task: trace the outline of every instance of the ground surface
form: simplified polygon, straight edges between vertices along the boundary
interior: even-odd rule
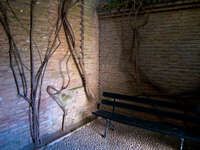
[[[77,131],[68,136],[65,137],[45,147],[43,150],[178,150],[180,142],[177,138],[149,131],[134,127],[128,126],[121,124],[113,122],[113,126],[114,125],[116,129],[114,131],[110,130],[109,130],[107,138],[105,139],[100,136],[104,133],[105,125],[105,121],[101,119],[98,119],[89,124]],[[192,150],[194,150],[193,147]]]

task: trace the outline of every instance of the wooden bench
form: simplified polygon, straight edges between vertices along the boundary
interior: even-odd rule
[[[181,125],[177,125],[169,123],[165,123],[142,118],[131,115],[132,116],[122,113],[120,113],[116,112],[116,108],[119,107],[118,108],[130,111],[131,110],[138,112],[140,112],[162,118],[170,119],[183,122],[191,123],[197,126],[200,125],[200,116],[199,116],[194,112],[191,113],[191,115],[185,114],[184,111],[186,111],[186,107],[184,107],[175,103],[166,101],[155,100],[147,98],[135,97],[118,94],[105,92],[103,94],[104,98],[101,102],[101,105],[111,106],[112,108],[111,110],[99,109],[95,112],[92,113],[95,115],[101,117],[105,119],[106,119],[106,126],[104,136],[104,138],[106,138],[108,130],[111,126],[111,121],[114,121],[125,124],[138,127],[168,135],[177,137],[181,140],[180,149],[181,150],[183,149],[183,144],[185,139],[200,142],[200,134],[194,130],[192,133],[185,129],[185,127]]]

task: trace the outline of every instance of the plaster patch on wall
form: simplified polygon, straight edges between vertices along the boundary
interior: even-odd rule
[[[44,36],[41,38],[46,39],[48,38],[48,36]]]

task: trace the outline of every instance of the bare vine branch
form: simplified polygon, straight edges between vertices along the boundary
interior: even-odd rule
[[[32,140],[36,147],[41,144],[40,133],[40,125],[39,121],[40,107],[42,92],[42,87],[45,74],[48,63],[53,54],[57,51],[61,43],[59,36],[59,34],[63,26],[67,44],[69,49],[64,56],[60,61],[60,66],[63,61],[67,62],[66,63],[67,83],[61,68],[60,67],[60,72],[62,80],[62,84],[59,90],[58,90],[52,86],[48,86],[47,89],[48,94],[55,100],[55,94],[59,94],[62,90],[67,89],[70,83],[70,78],[68,65],[70,57],[73,60],[80,76],[87,98],[91,98],[90,90],[88,86],[86,73],[84,63],[83,57],[84,53],[83,51],[84,47],[84,36],[83,17],[82,15],[81,42],[81,52],[77,51],[75,40],[75,36],[72,28],[67,17],[70,8],[71,8],[81,1],[81,6],[82,8],[81,13],[85,12],[84,11],[84,0],[76,0],[73,4],[71,0],[57,0],[58,4],[57,11],[57,17],[55,25],[51,24],[53,29],[49,33],[48,38],[48,42],[46,50],[43,56],[41,51],[33,37],[34,27],[34,23],[35,19],[34,14],[36,0],[31,0],[29,4],[30,4],[30,14],[29,30],[25,27],[13,9],[9,0],[6,0],[6,2],[0,2],[0,22],[6,34],[8,39],[9,49],[10,67],[12,71],[18,95],[29,103],[29,112],[30,132]],[[22,58],[21,53],[18,47],[10,28],[10,24],[8,20],[8,13],[12,14],[17,22],[19,23],[21,28],[25,31],[30,40],[29,47],[29,52],[30,56],[28,66]],[[36,65],[36,54],[38,54],[40,62],[40,66]],[[30,78],[26,75],[27,70],[30,74]],[[30,80],[30,86],[27,82]],[[63,115],[66,115],[65,111]],[[13,66],[16,65],[16,67]]]

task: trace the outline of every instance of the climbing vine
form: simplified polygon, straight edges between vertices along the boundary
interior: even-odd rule
[[[63,20],[63,28],[65,33],[66,41],[68,45],[68,50],[64,56],[62,60],[65,60],[65,58],[68,54],[68,57],[66,60],[66,66],[68,65],[69,59],[71,56],[75,64],[82,81],[82,84],[84,88],[84,90],[88,100],[91,100],[95,98],[90,89],[88,85],[88,81],[85,69],[84,58],[84,13],[84,0],[80,0],[79,2],[80,10],[81,21],[80,22],[80,48],[79,50],[76,46],[74,34],[71,26],[67,17],[66,16]],[[62,99],[57,95],[59,95],[63,92],[62,91],[68,88],[70,81],[70,79],[68,67],[66,67],[67,72],[68,76],[68,81],[66,85],[64,85],[65,82],[64,75],[61,70],[62,80],[63,78],[63,83],[60,89],[56,89],[56,88],[52,86],[48,86],[47,89],[48,94],[52,97],[51,98],[55,100],[62,110],[63,112],[62,126],[62,130],[64,130],[64,126],[65,116],[67,115],[67,111],[64,104]],[[66,12],[65,12],[62,7],[60,13],[61,17],[64,17]],[[63,7],[67,7],[69,6],[65,6]],[[64,4],[67,5],[67,4],[68,3]]]
[[[98,11],[101,12],[110,12],[110,13],[112,17],[112,10],[115,10],[114,13],[117,14],[117,10],[120,15],[122,19],[122,23],[120,24],[123,24],[123,20],[124,18],[128,18],[129,25],[131,29],[132,33],[132,40],[131,38],[132,44],[130,50],[131,54],[128,59],[133,71],[128,72],[131,77],[135,80],[137,93],[138,96],[149,96],[147,97],[156,96],[166,98],[172,98],[176,100],[183,99],[184,97],[198,95],[199,92],[197,88],[191,91],[178,93],[171,93],[168,90],[161,87],[157,84],[152,81],[149,77],[142,69],[140,63],[140,48],[141,38],[140,31],[144,26],[148,24],[149,17],[151,12],[151,9],[153,9],[153,4],[165,3],[169,3],[173,1],[169,0],[163,1],[159,0],[112,0],[103,3],[99,6]],[[160,94],[151,94],[147,93],[143,90],[140,89],[141,85],[144,85],[144,84],[151,89],[156,90],[154,91]],[[143,18],[143,23],[140,19],[138,18]],[[108,15],[110,14],[108,13],[104,13]],[[122,40],[122,44],[124,43]],[[122,35],[124,34],[123,32]]]
[[[83,8],[84,0],[78,0],[74,1],[70,0],[57,0],[57,14],[56,23],[49,32],[48,37],[48,42],[45,53],[41,51],[33,37],[34,27],[35,29],[34,23],[35,19],[34,16],[37,0],[29,0],[29,25],[28,29],[24,26],[20,19],[15,12],[9,0],[0,1],[0,22],[6,34],[8,39],[9,49],[10,67],[12,72],[16,87],[18,95],[28,102],[29,106],[29,111],[30,131],[33,142],[36,148],[41,145],[40,132],[40,126],[39,119],[40,107],[42,92],[42,88],[44,77],[48,63],[53,54],[57,51],[61,43],[59,36],[61,29],[63,28],[65,33],[66,41],[68,46],[68,50],[66,50],[66,53],[60,62],[65,61],[66,63],[66,67],[68,80],[65,84],[65,74],[61,71],[60,71],[63,81],[60,89],[56,89],[55,87],[49,85],[47,88],[47,92],[53,97],[56,94],[67,88],[70,82],[69,70],[67,65],[69,61],[70,57],[72,57],[81,78],[84,89],[88,99],[92,99],[92,95],[88,86],[86,73],[84,65],[83,55],[83,42],[84,40],[83,35],[84,29],[82,28],[81,32],[82,38],[81,51],[78,51],[76,46],[74,33],[68,19],[68,13],[70,9],[78,3],[81,2]],[[22,53],[11,30],[12,26],[9,19],[10,16],[14,17],[17,22],[21,28],[25,30],[27,35],[29,38],[29,63],[22,59]],[[39,67],[36,64],[36,60],[38,56],[39,58],[40,62]]]
[[[148,22],[149,18],[149,14],[147,13],[145,13],[144,1],[142,0],[128,0],[123,2],[122,2],[117,5],[119,9],[124,9],[124,10],[128,8],[129,11],[121,12],[119,13],[122,13],[122,19],[125,18],[129,19],[128,20],[128,24],[130,27],[132,35],[132,40],[131,38],[132,43],[129,52],[130,50],[131,54],[128,59],[132,67],[132,71],[128,72],[129,74],[134,80],[137,88],[136,89],[138,94],[141,95],[144,93],[141,93],[140,86],[143,81],[141,81],[141,78],[143,75],[140,68],[139,56],[140,40],[140,29],[145,26]],[[143,18],[143,22],[141,21],[139,21],[139,16],[141,19],[141,17]],[[123,41],[122,44],[124,43]],[[142,12],[142,16],[141,14]],[[123,26],[123,23],[122,24]]]

